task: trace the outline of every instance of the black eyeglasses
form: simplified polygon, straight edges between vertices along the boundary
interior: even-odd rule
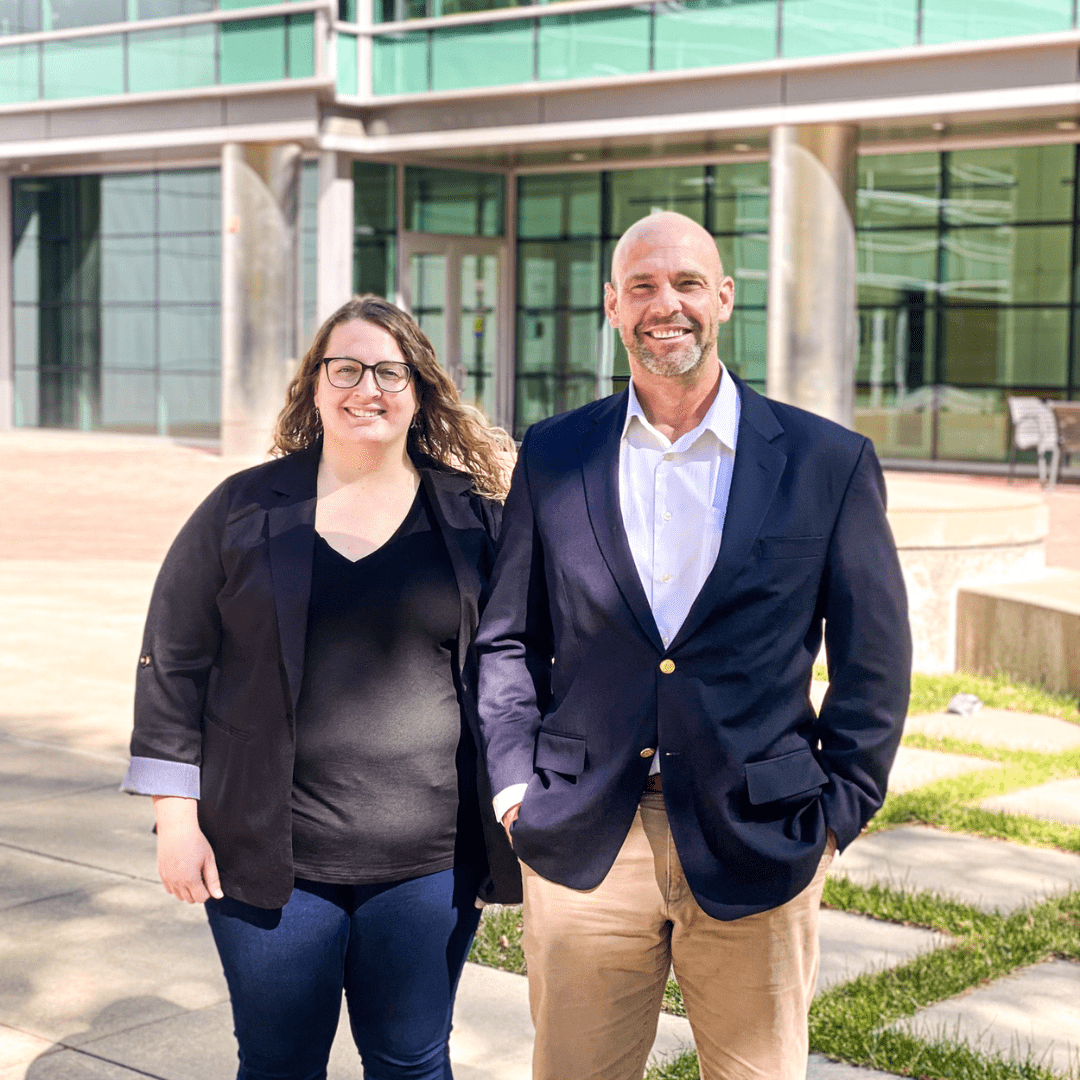
[[[414,369],[410,364],[403,362],[385,361],[372,365],[347,357],[327,357],[322,361],[326,367],[327,377],[332,386],[342,389],[354,388],[360,383],[366,371],[372,371],[376,386],[384,392],[395,393],[403,391],[408,385],[412,377]]]

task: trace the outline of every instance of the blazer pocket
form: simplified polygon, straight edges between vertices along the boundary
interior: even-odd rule
[[[745,764],[744,768],[750,804],[757,805],[779,801],[810,793],[827,783],[828,779],[810,749],[806,748],[773,758]]]
[[[534,762],[534,768],[548,770],[571,776],[582,775],[585,766],[586,746],[585,739],[580,736],[559,733],[541,729],[538,734]]]
[[[204,710],[203,716],[205,720],[215,727],[232,737],[243,742],[248,742],[251,738],[251,733],[237,728],[221,720],[210,712]]]
[[[819,557],[825,553],[828,539],[823,536],[781,537],[762,538],[759,543],[762,559],[791,559]]]

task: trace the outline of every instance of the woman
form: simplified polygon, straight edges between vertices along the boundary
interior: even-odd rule
[[[154,796],[160,874],[168,892],[190,903],[204,902],[230,990],[240,1059],[238,1080],[309,1080],[324,1077],[345,988],[353,1036],[371,1080],[450,1078],[448,1040],[454,991],[480,914],[475,899],[515,902],[521,897],[516,861],[492,812],[489,783],[477,753],[474,634],[491,558],[506,465],[501,436],[460,403],[427,338],[407,315],[383,299],[363,295],[342,306],[320,329],[291,386],[274,438],[278,459],[230,477],[196,511],[167,554],[152,596],[138,672],[132,758],[124,790]]]

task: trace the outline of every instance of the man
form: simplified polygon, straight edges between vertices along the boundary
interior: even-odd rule
[[[633,225],[616,246],[604,307],[630,354],[629,390],[535,425],[525,434],[507,503],[492,589],[478,639],[481,718],[497,810],[524,865],[525,946],[535,1027],[534,1080],[641,1080],[670,966],[674,965],[706,1080],[805,1078],[808,1011],[818,968],[817,915],[826,867],[880,807],[908,702],[910,647],[904,587],[885,513],[883,478],[869,441],[820,417],[762,398],[724,368],[716,352],[719,326],[731,316],[735,290],[708,232],[683,215],[659,212]],[[822,640],[823,624],[831,684],[818,717],[809,700],[812,666]]]

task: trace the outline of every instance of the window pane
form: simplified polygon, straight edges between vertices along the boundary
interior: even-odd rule
[[[937,458],[947,460],[968,459],[989,461],[1004,460],[1007,454],[1008,423],[1000,392],[988,390],[966,390],[944,385],[937,392]]]
[[[41,31],[41,0],[0,0],[0,36]]]
[[[215,10],[214,0],[137,0],[138,19],[148,19],[202,13]]]
[[[101,345],[103,366],[112,369],[139,369],[154,368],[156,364],[156,329],[155,310],[154,306],[113,306],[103,305],[101,317]]]
[[[220,337],[219,309],[217,304],[204,306],[161,303],[158,312],[158,356],[162,370],[219,371]]]
[[[932,452],[934,411],[932,407],[929,389],[914,395],[888,387],[868,390],[857,389],[855,398],[854,429],[872,441],[879,456],[897,458],[929,458]]]
[[[220,50],[221,83],[225,84],[279,80],[285,78],[285,20],[281,17],[221,23]]]
[[[461,235],[500,236],[503,232],[503,201],[504,181],[502,175],[464,172],[448,170],[407,167],[405,171],[405,209],[406,227],[413,231]]]
[[[216,437],[219,432],[220,418],[219,413],[220,403],[219,375],[199,375],[189,374],[179,375],[161,374],[159,381],[158,423],[161,433],[179,437],[198,438]]]
[[[655,21],[654,65],[657,71],[740,63],[772,59],[776,56],[777,13],[775,0],[737,0],[733,3],[719,0],[687,0],[683,4],[657,6]]]
[[[730,366],[733,372],[743,378],[754,383],[764,383],[766,363],[766,313],[761,310],[736,308],[729,322],[721,325],[718,341],[719,356],[724,363]]]
[[[354,244],[354,291],[358,293],[371,293],[392,299],[396,291],[395,262],[395,242],[393,238],[370,238],[358,237]]]
[[[927,307],[922,294],[914,293],[907,297],[899,297],[893,305],[859,309],[858,315],[858,348],[856,372],[856,384],[870,384],[873,389],[871,404],[875,407],[881,404],[881,393],[890,388],[901,398],[932,380],[933,346],[936,310]]]
[[[156,203],[157,199],[155,173],[135,173],[109,175],[101,178],[101,209],[100,230],[103,235],[140,235],[153,234],[155,230]]]
[[[939,212],[940,154],[925,153],[859,157],[858,164],[857,216],[859,228],[912,226],[936,224]]]
[[[105,37],[48,42],[43,47],[44,99],[57,99],[116,94],[123,93],[123,40],[121,35],[109,35]]]
[[[446,90],[464,87],[499,85],[533,80],[533,23],[529,20],[484,26],[470,26],[435,31],[432,40],[432,89]]]
[[[783,0],[782,55],[786,57],[814,56],[910,46],[916,44],[916,0]]]
[[[950,305],[943,313],[943,345],[944,357],[942,381],[963,384],[1064,386],[1066,377],[1068,312],[1063,309],[1017,309]]]
[[[518,206],[519,212],[518,235],[522,237],[596,236],[600,233],[600,173],[579,173],[575,174],[528,176],[520,177],[518,183]]]
[[[923,43],[928,44],[965,40],[984,39],[1036,33],[1067,30],[1071,27],[1072,0],[923,0]]]
[[[288,20],[288,77],[293,78],[306,78],[314,76],[314,23],[312,14],[291,15]]]
[[[598,356],[603,346],[604,325],[600,313],[520,313],[518,321],[518,358],[516,384],[516,431],[520,435],[529,424],[587,403],[596,397]]]
[[[354,193],[354,222],[357,233],[363,235],[394,231],[396,225],[396,166],[378,163],[354,162],[353,167]]]
[[[215,80],[215,27],[207,25],[177,28],[129,34],[129,91],[136,92],[164,90],[213,85]]]
[[[152,235],[147,237],[101,237],[100,244],[102,270],[101,301],[106,304],[117,301],[143,303],[155,300],[155,239]]]
[[[127,13],[126,0],[51,0],[49,7],[51,11],[51,23],[42,29],[54,30],[93,25],[100,25],[127,21]]]
[[[546,80],[601,76],[647,71],[649,66],[649,16],[647,11],[627,9],[575,15],[548,17],[540,20],[539,39],[539,77]]]
[[[923,304],[932,303],[937,291],[937,260],[938,242],[937,233],[926,230],[866,232],[857,234],[858,279],[858,298],[860,305],[877,305],[892,306],[898,303],[908,303],[907,296],[921,296]]]
[[[672,210],[677,211],[703,224],[706,187],[705,169],[699,166],[619,171],[610,174],[611,219],[607,235],[620,236],[631,224],[656,210]]]
[[[39,93],[39,46],[35,44],[10,46],[0,49],[0,103],[13,103],[37,100]]]
[[[220,238],[215,235],[174,235],[161,238],[159,249],[160,290],[163,299],[185,302],[210,302],[218,299],[220,292]]]
[[[1045,220],[1072,220],[1074,149],[1071,145],[1050,146],[951,152],[948,156],[948,197],[944,206],[944,219],[953,224],[982,224]]]
[[[767,231],[769,224],[769,163],[765,161],[742,164],[718,165],[713,168],[711,191],[713,220],[711,225],[716,232]]]
[[[424,92],[428,89],[428,64],[427,35],[423,33],[406,33],[401,34],[378,36],[373,39],[373,93],[382,95]]]
[[[337,89],[340,94],[348,96],[354,96],[358,94],[358,72],[357,39],[354,35],[338,33],[337,38]]]
[[[942,294],[949,298],[975,299],[1001,303],[1068,302],[1071,251],[1071,228],[1066,226],[1032,227],[1003,226],[989,229],[952,229],[944,237],[944,280],[941,287]]]
[[[571,307],[599,310],[602,305],[602,279],[600,271],[600,244],[578,241],[557,243],[525,242],[519,245],[519,305],[528,309],[548,309],[558,307]]]
[[[166,171],[159,173],[157,180],[159,196],[158,213],[158,228],[161,233],[179,233],[207,232],[218,236],[220,227],[220,172],[216,169]]]

